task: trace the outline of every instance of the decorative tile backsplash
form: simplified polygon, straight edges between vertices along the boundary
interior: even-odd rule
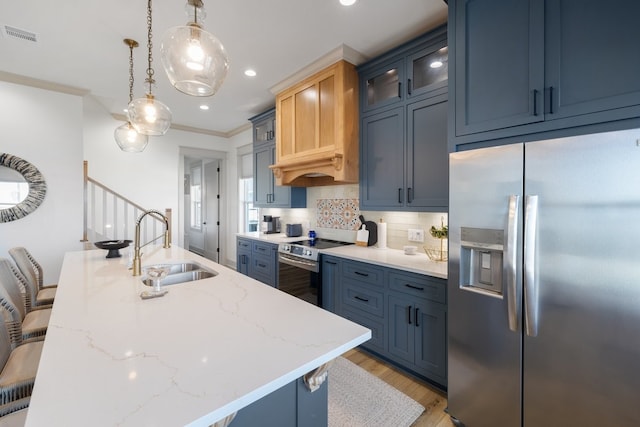
[[[359,219],[360,212],[359,209],[359,199],[317,199],[317,226],[321,228],[326,228],[346,230],[358,230],[361,223]]]
[[[359,188],[358,184],[311,187],[307,188],[307,208],[290,209],[260,208],[260,219],[262,214],[280,216],[283,229],[287,223],[300,223],[303,227],[303,235],[307,235],[308,231],[312,229],[318,231],[321,237],[344,241],[355,242],[356,233],[360,225],[359,217],[361,213],[368,220],[387,223],[387,247],[393,249],[402,249],[404,245],[415,245],[422,251],[422,246],[439,248],[441,242],[429,234],[429,228],[434,225],[439,227],[443,220],[446,225],[448,221],[448,213],[420,212],[410,212],[360,211],[359,204]],[[425,239],[424,243],[408,241],[408,229],[419,229],[424,230]]]

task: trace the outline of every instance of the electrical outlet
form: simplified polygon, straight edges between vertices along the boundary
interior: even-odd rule
[[[424,242],[424,230],[420,229],[408,229],[408,240],[412,242]]]

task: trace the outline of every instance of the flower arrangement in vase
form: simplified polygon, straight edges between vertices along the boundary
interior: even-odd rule
[[[444,249],[444,245],[443,240],[448,239],[448,226],[444,224],[444,217],[441,217],[441,227],[431,226],[430,231],[431,236],[440,240],[440,247],[439,249],[424,247],[425,252],[431,260],[439,262],[448,260],[448,252]]]

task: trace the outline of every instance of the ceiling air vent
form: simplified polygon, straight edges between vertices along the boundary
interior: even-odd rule
[[[37,38],[37,34],[32,32],[14,27],[7,25],[2,25],[2,33],[8,38],[12,38],[24,41],[32,42],[36,43],[38,42]]]

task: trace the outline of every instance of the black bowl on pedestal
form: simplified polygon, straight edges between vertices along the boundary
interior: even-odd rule
[[[121,257],[120,251],[118,250],[129,246],[132,241],[130,240],[108,240],[106,241],[95,242],[94,244],[97,248],[108,250],[108,254],[107,254],[106,258],[114,258]]]

